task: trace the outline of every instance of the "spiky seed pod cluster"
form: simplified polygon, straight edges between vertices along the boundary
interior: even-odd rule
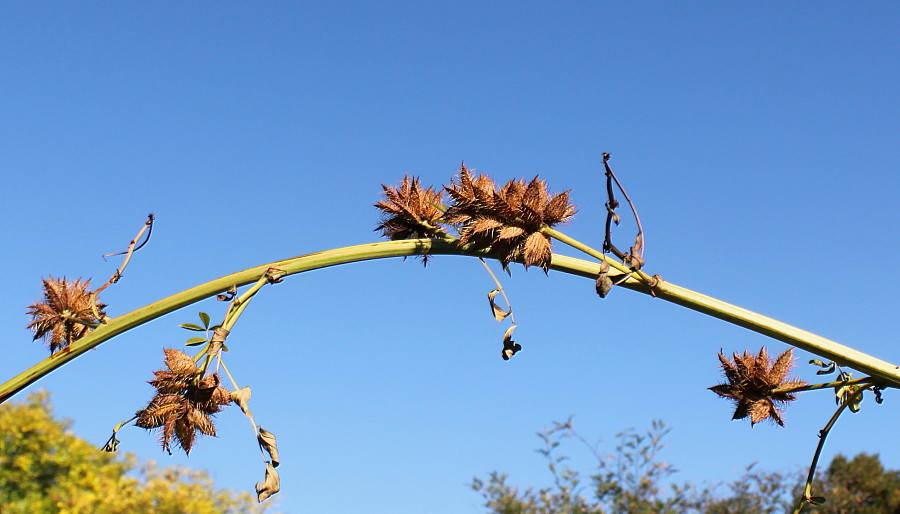
[[[160,439],[163,449],[171,453],[170,447],[173,438],[187,455],[193,446],[197,432],[211,436],[216,436],[214,423],[210,416],[220,411],[222,406],[231,403],[231,393],[220,386],[220,379],[216,373],[200,378],[201,372],[191,357],[180,351],[172,349],[165,349],[165,363],[169,370],[154,371],[155,379],[148,382],[158,391],[146,408],[137,412],[136,426],[148,429],[162,428]]]
[[[51,278],[43,279],[43,300],[29,306],[28,314],[33,318],[28,328],[34,331],[34,340],[43,338],[48,345],[52,354],[86,335],[93,330],[92,324],[97,325],[105,315],[103,310],[106,306],[98,301],[89,289],[90,279],[69,281],[65,278]]]
[[[787,379],[787,374],[793,366],[793,348],[783,352],[774,362],[769,359],[767,350],[764,346],[756,356],[746,351],[742,355],[734,352],[733,360],[729,360],[720,351],[718,355],[726,382],[709,388],[713,392],[734,402],[736,406],[732,419],[742,419],[750,416],[751,426],[768,418],[779,425],[784,427],[783,414],[779,406],[796,399],[796,395],[788,392],[776,392],[777,389],[786,389],[804,386],[808,384],[795,378]]]
[[[393,187],[382,184],[384,199],[373,205],[382,211],[382,219],[380,224],[375,230],[392,240],[427,238],[440,238],[445,236],[445,232],[440,227],[440,219],[443,213],[440,207],[442,199],[442,191],[436,191],[430,187],[426,189],[421,186],[418,178],[405,175],[399,187]],[[428,256],[423,254],[423,261],[427,264]]]
[[[382,184],[384,199],[374,205],[383,213],[382,223],[374,230],[381,230],[383,235],[392,240],[424,238],[437,238],[442,237],[444,233],[439,227],[439,220],[443,213],[438,207],[441,203],[442,192],[436,191],[430,187],[426,189],[421,186],[418,178],[406,175],[398,187],[392,187]]]
[[[554,195],[548,192],[546,181],[535,178],[527,183],[522,179],[508,181],[499,191],[490,178],[484,175],[474,175],[462,164],[458,177],[445,189],[454,202],[444,214],[444,222],[458,225],[461,244],[471,243],[477,248],[490,248],[504,265],[521,257],[526,267],[539,266],[546,272],[549,268],[551,257],[551,239],[540,231],[543,226],[551,227],[568,220],[576,211],[575,206],[569,203],[568,191]]]

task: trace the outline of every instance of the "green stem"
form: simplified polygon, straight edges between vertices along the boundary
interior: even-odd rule
[[[811,503],[812,496],[811,495],[812,485],[819,458],[828,434],[844,410],[859,396],[872,385],[871,384],[861,388],[848,397],[841,404],[832,416],[824,428],[819,433],[819,440],[808,474],[803,493],[793,513],[794,514],[799,514],[806,505]]]
[[[822,389],[831,388],[839,386],[844,386],[860,384],[872,384],[871,376],[857,379],[844,381],[837,381],[790,388],[776,389],[772,390],[770,394],[787,393],[794,393]]]
[[[261,288],[269,282],[269,269],[265,274],[257,280],[257,282],[240,296],[231,302],[222,324],[222,328],[228,335],[252,298]],[[214,356],[210,352],[213,342],[208,342],[200,353],[197,358],[205,354],[205,359],[201,369],[200,376],[204,376]],[[215,350],[216,357],[220,357],[219,350]],[[222,363],[221,357],[218,362]]]
[[[417,255],[426,253],[491,257],[487,252],[478,252],[443,240],[418,239],[374,243],[340,248],[306,255],[262,265],[216,279],[168,297],[112,319],[89,334],[0,385],[0,403],[66,363],[117,335],[157,318],[186,306],[227,291],[232,285],[241,286],[257,281],[269,267],[276,267],[287,275],[343,264],[384,258]],[[639,280],[632,278],[621,283],[623,287],[647,294],[653,294],[662,299],[752,330],[870,375],[886,386],[900,387],[900,367],[827,339],[765,316],[660,280],[652,290]],[[554,254],[550,269],[595,280],[599,272],[599,263]],[[625,273],[630,272],[619,263],[609,262]]]

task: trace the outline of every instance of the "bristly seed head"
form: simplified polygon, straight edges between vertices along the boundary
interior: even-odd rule
[[[34,340],[43,338],[50,348],[52,354],[86,335],[93,330],[92,326],[82,323],[97,324],[105,314],[103,310],[106,306],[93,297],[89,289],[90,279],[83,281],[79,278],[72,282],[64,278],[51,278],[43,279],[43,301],[30,305],[28,313],[33,319],[27,327],[34,331]]]
[[[745,351],[743,355],[734,352],[733,360],[729,360],[720,351],[718,355],[725,378],[728,382],[708,388],[713,392],[734,402],[736,406],[732,419],[741,419],[749,417],[753,425],[768,418],[779,425],[784,427],[783,414],[778,406],[796,399],[796,395],[788,392],[776,392],[777,389],[787,389],[805,386],[807,383],[794,378],[786,380],[787,374],[793,366],[793,349],[785,350],[773,363],[768,356],[767,350],[764,346],[757,356]]]
[[[490,178],[484,175],[474,175],[462,164],[457,178],[444,188],[454,201],[444,215],[445,222],[457,225],[460,235],[460,244],[470,244],[481,249],[489,248],[505,265],[521,257],[526,267],[539,266],[547,273],[551,260],[551,239],[540,231],[543,226],[550,227],[567,221],[576,211],[575,206],[569,203],[568,191],[554,195],[549,194],[546,182],[536,177],[528,183],[523,179],[508,181],[499,191]]]
[[[156,378],[148,382],[155,387],[157,392],[146,408],[137,412],[136,426],[148,429],[163,428],[160,438],[162,448],[171,454],[170,442],[173,438],[187,455],[194,444],[196,432],[212,436],[216,435],[214,422],[210,416],[220,411],[222,406],[231,403],[232,399],[230,392],[219,386],[220,380],[216,373],[199,379],[200,370],[188,355],[180,351],[172,349],[165,349],[165,364],[169,369],[154,372]]]
[[[406,175],[398,187],[392,187],[382,184],[385,199],[373,205],[382,211],[382,222],[375,230],[380,230],[384,236],[392,240],[427,238],[443,238],[446,234],[440,226],[443,213],[440,208],[442,193],[430,187],[426,189],[422,188],[417,177],[410,177]],[[428,255],[423,255],[423,261],[427,265]]]

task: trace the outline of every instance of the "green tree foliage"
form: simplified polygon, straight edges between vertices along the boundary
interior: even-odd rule
[[[529,488],[522,490],[509,484],[507,474],[492,472],[486,479],[474,478],[471,487],[482,495],[487,512],[494,514],[680,514],[693,513],[716,514],[773,514],[793,511],[806,474],[799,469],[791,473],[768,472],[755,469],[755,465],[748,466],[740,478],[730,483],[701,488],[691,483],[677,483],[669,479],[677,470],[657,456],[664,447],[662,440],[669,431],[662,422],[656,421],[642,434],[631,429],[616,435],[615,453],[607,455],[601,453],[574,430],[570,419],[538,434],[544,446],[536,451],[546,458],[553,480],[552,486],[539,489]],[[900,471],[885,471],[877,455],[860,454],[850,460],[840,455],[836,456],[828,468],[818,474],[813,490],[817,496],[827,497],[827,503],[819,506],[808,505],[803,511],[824,514],[894,514],[900,512]],[[569,438],[576,439],[589,449],[596,461],[596,466],[589,474],[573,469],[568,464],[568,457],[559,454],[560,443]]]
[[[0,511],[5,514],[60,513],[124,513],[151,512],[159,514],[202,514],[264,512],[249,494],[217,489],[205,472],[176,467],[158,468],[151,462],[140,465],[132,454],[121,457],[105,452],[72,434],[69,421],[54,420],[48,394],[42,392],[30,395],[25,402],[0,404]]]
[[[813,489],[817,494],[828,498],[828,503],[812,509],[809,512],[835,514],[876,514],[900,512],[900,471],[892,470],[885,471],[878,455],[858,454],[851,461],[842,455],[837,455],[826,470],[818,475]]]

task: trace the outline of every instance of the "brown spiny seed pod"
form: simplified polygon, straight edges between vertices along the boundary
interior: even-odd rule
[[[384,199],[373,206],[382,211],[382,219],[380,224],[375,230],[380,230],[384,236],[392,240],[427,238],[441,238],[446,234],[440,227],[440,219],[444,213],[440,209],[442,193],[430,187],[426,189],[420,186],[419,178],[406,175],[398,187],[392,187],[382,184]],[[423,260],[427,263],[428,256],[424,255]]]
[[[807,383],[795,378],[786,379],[787,374],[793,366],[793,349],[785,350],[773,363],[768,356],[767,350],[764,346],[756,356],[746,351],[742,355],[734,352],[733,360],[729,360],[720,351],[718,355],[725,378],[728,382],[708,388],[713,392],[734,402],[736,406],[732,419],[742,419],[750,416],[751,426],[768,418],[779,425],[784,426],[780,405],[795,400],[797,395],[789,392],[778,392],[777,389],[787,389],[805,386]]]
[[[173,438],[187,455],[194,444],[196,432],[212,436],[216,435],[214,422],[210,416],[220,411],[222,406],[231,403],[230,392],[219,386],[220,380],[216,373],[199,379],[200,370],[188,355],[178,350],[165,349],[165,363],[169,370],[154,371],[156,379],[148,382],[155,387],[157,392],[146,408],[137,412],[136,426],[148,429],[162,428],[160,439],[163,449],[171,453],[170,442]]]
[[[43,301],[30,305],[27,313],[33,318],[28,328],[34,331],[34,340],[43,338],[51,350],[51,354],[88,334],[105,315],[103,310],[106,306],[98,301],[88,288],[90,284],[90,279],[83,281],[79,279],[70,282],[65,278],[51,278],[43,279]]]
[[[471,244],[477,248],[489,248],[505,265],[521,257],[526,267],[534,265],[548,271],[552,255],[550,237],[539,231],[544,227],[550,227],[568,220],[576,211],[575,206],[569,203],[568,191],[554,195],[549,194],[546,182],[537,177],[527,183],[522,179],[508,181],[499,191],[490,178],[484,175],[473,175],[463,164],[457,178],[444,188],[455,202],[447,210],[444,216],[445,222],[457,225],[460,233],[460,244]]]

